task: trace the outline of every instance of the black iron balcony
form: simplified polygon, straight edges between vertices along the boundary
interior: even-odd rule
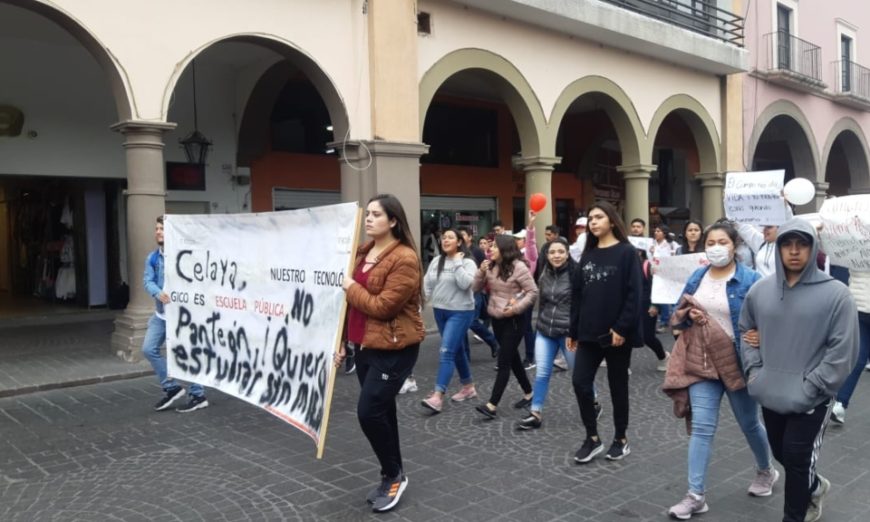
[[[767,67],[765,71],[759,71],[769,80],[801,90],[808,91],[818,91],[826,88],[821,76],[821,48],[809,42],[783,31],[777,31],[765,35],[767,54]]]
[[[837,61],[833,63],[836,80],[836,87],[834,95],[835,100],[846,105],[866,110],[870,109],[870,69],[851,61]]]
[[[744,43],[744,18],[728,11],[718,8],[715,2],[710,0],[601,0],[673,25],[732,44],[743,47]]]

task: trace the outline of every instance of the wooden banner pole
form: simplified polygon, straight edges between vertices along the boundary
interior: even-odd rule
[[[317,446],[317,459],[322,459],[325,448],[325,443],[328,426],[336,376],[338,369],[329,361],[332,366],[328,379],[325,401],[322,428]],[[355,256],[358,246],[363,212],[363,208],[358,208],[355,220],[351,252],[345,273],[345,277],[353,277]],[[338,333],[334,347],[334,354],[338,352],[343,341],[342,336],[343,328],[347,311],[347,301],[345,298],[341,306]]]

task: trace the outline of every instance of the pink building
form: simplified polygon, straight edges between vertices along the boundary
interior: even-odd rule
[[[843,0],[810,1],[786,0],[757,0],[743,3],[746,14],[746,45],[750,53],[749,72],[743,83],[743,135],[745,168],[755,170],[786,169],[786,180],[796,176],[813,180],[817,187],[817,205],[827,196],[870,192],[870,174],[867,136],[870,129],[870,35],[870,2]]]

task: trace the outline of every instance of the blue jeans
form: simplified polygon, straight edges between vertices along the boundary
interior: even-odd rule
[[[717,427],[722,395],[727,393],[733,413],[755,457],[757,470],[768,470],[771,466],[771,453],[765,429],[759,418],[759,407],[756,401],[749,396],[745,388],[732,392],[726,390],[723,383],[718,380],[705,380],[689,385],[689,391],[692,415],[692,429],[688,452],[688,475],[689,491],[699,495],[704,495],[706,474],[712,453],[712,443]]]
[[[180,385],[173,379],[168,377],[166,360],[161,353],[161,346],[164,344],[166,336],[166,325],[165,320],[161,319],[155,314],[149,320],[142,348],[142,352],[153,368],[164,392],[180,387]],[[204,391],[202,386],[198,384],[191,384],[188,389],[189,395],[196,397],[200,397],[204,396]]]
[[[475,308],[473,318],[470,325],[471,331],[478,336],[491,348],[498,348],[498,343],[493,332],[479,319],[485,303],[485,299],[482,292],[478,292],[474,294]]]
[[[465,347],[466,335],[474,315],[474,310],[458,311],[434,308],[434,315],[441,337],[441,343],[438,374],[436,380],[435,391],[445,393],[452,377],[454,368],[458,371],[461,383],[465,385],[472,383],[471,371]]]
[[[539,413],[541,412],[549,390],[549,383],[553,368],[553,362],[558,352],[562,352],[571,370],[574,366],[575,352],[571,352],[566,349],[565,337],[552,338],[537,331],[535,345],[536,376],[533,388],[533,397],[530,410]]]
[[[848,408],[851,397],[870,357],[870,314],[866,313],[859,313],[859,355],[856,365],[842,386],[837,395],[836,399],[843,404],[844,408]]]

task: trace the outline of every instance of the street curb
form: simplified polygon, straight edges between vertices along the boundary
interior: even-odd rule
[[[58,389],[82,386],[126,380],[138,378],[153,375],[153,370],[138,370],[137,371],[96,377],[90,377],[60,382],[56,382],[10,389],[0,390],[0,398],[4,398]]]

